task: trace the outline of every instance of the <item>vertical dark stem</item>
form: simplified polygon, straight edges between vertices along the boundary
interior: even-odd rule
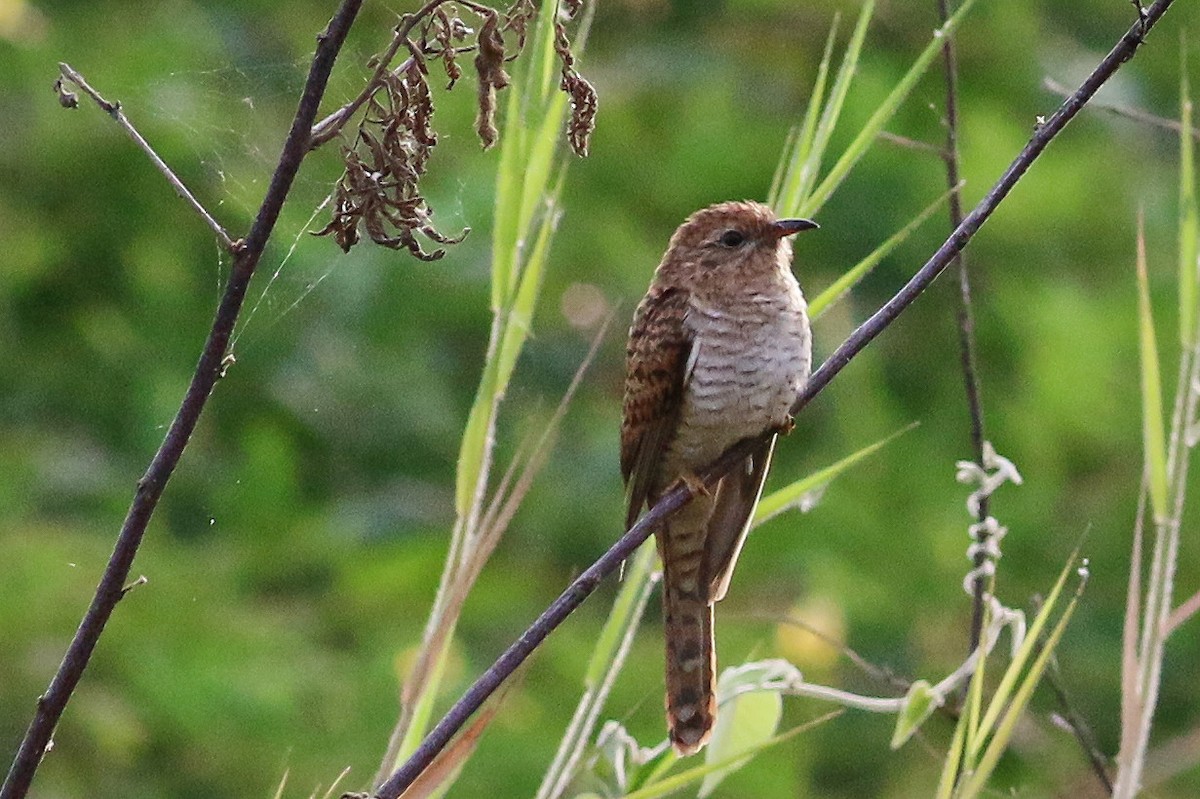
[[[960,349],[960,359],[970,422],[970,435],[974,460],[982,467],[985,436],[981,391],[976,360],[972,295],[968,269],[964,255],[960,252],[955,257],[959,277],[960,303],[956,314]],[[952,189],[960,183],[958,143],[957,64],[953,37],[946,37],[942,48],[946,89],[946,140],[944,158],[948,185]],[[1074,733],[1096,775],[1108,793],[1112,794],[1113,786],[1086,722],[1072,709],[1055,662],[1046,676],[1063,709],[1062,717]],[[981,642],[984,610],[985,576],[978,572],[972,587],[972,612],[969,639],[969,651],[974,651]],[[982,495],[979,501],[977,519],[981,524],[976,539],[979,546],[973,560],[974,569],[981,569],[987,557],[983,547],[989,534],[983,523],[990,515],[990,496]],[[963,218],[960,194],[954,190],[950,197],[949,208],[951,227],[957,229]],[[950,15],[949,0],[937,0],[938,13],[943,26]]]
[[[961,363],[968,409],[973,459],[982,466],[985,435],[981,394],[976,362],[974,335],[974,322],[969,274],[965,258],[960,252],[953,260],[958,272],[961,302],[957,312],[957,321]],[[960,193],[954,190],[959,184],[957,62],[953,36],[944,38],[942,50],[946,90],[946,141],[944,157],[948,185],[952,192],[949,199],[950,227],[955,230],[963,221]],[[969,647],[973,652],[980,643],[983,622],[985,581],[980,574],[974,581]],[[978,508],[978,521],[983,522],[989,515],[990,497],[982,496]],[[950,16],[949,0],[937,0],[940,21],[943,26]],[[974,558],[974,568],[979,569],[987,557],[981,546]],[[977,542],[984,543],[988,533],[981,527]]]
[[[269,187],[248,236],[238,245],[231,275],[182,404],[151,463],[137,485],[135,495],[91,603],[46,692],[38,700],[36,710],[0,791],[0,799],[24,799],[59,721],[88,664],[106,624],[122,596],[135,555],[165,487],[179,461],[215,385],[222,374],[230,337],[242,306],[248,284],[263,253],[301,163],[309,148],[310,131],[335,60],[363,0],[343,0],[318,42],[301,100]]]

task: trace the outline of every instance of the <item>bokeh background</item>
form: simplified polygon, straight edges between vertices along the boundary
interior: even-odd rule
[[[482,153],[473,134],[474,86],[436,95],[439,142],[425,186],[443,228],[475,231],[435,265],[364,245],[349,255],[303,231],[340,170],[333,150],[310,158],[250,293],[229,378],[221,382],[150,528],[134,571],[149,578],[117,610],[34,785],[34,796],[270,796],[286,773],[286,796],[305,796],[350,766],[343,789],[366,787],[396,716],[398,685],[432,600],[452,521],[455,456],[487,342],[490,214],[496,152]],[[2,0],[0,7],[0,745],[6,764],[90,597],[134,488],[181,398],[230,266],[206,231],[110,121],[89,103],[62,111],[51,89],[58,60],[69,61],[126,112],[231,232],[245,231],[276,158],[314,42],[334,3]],[[623,513],[617,451],[624,327],[672,230],[690,211],[719,199],[764,198],[789,127],[799,121],[832,18],[841,12],[844,43],[858,2],[608,0],[602,3],[580,68],[598,87],[601,109],[590,158],[570,164],[561,223],[532,338],[500,415],[499,461],[548,418],[607,312],[617,317],[565,420],[560,441],[465,608],[447,680],[446,704],[619,532]],[[1178,142],[1173,133],[1093,109],[1061,136],[970,246],[988,435],[1026,478],[996,495],[993,512],[1008,526],[998,592],[1017,607],[1047,588],[1084,533],[1093,579],[1059,653],[1063,681],[1108,754],[1117,749],[1120,632],[1141,463],[1133,254],[1137,210],[1146,211],[1150,277],[1167,375],[1177,356],[1175,289]],[[954,483],[954,462],[971,454],[956,342],[956,281],[943,279],[838,378],[781,446],[770,486],[792,481],[914,421],[921,424],[831,486],[813,512],[785,514],[753,535],[717,621],[722,663],[785,655],[813,679],[864,692],[883,688],[815,639],[781,634],[777,619],[789,612],[844,640],[869,659],[909,677],[940,678],[964,657],[968,624],[965,488]],[[1046,76],[1074,86],[1133,19],[1124,0],[982,0],[959,33],[963,169],[970,208],[1058,101],[1041,86]],[[890,752],[891,718],[852,712],[765,755],[721,786],[719,796],[907,797],[931,795],[950,723],[934,718],[923,741]],[[451,795],[531,796],[576,702],[587,657],[615,588],[611,580],[543,646]],[[879,141],[819,215],[822,229],[798,241],[797,275],[811,291],[825,287],[944,190],[942,163],[929,153]],[[936,23],[934,2],[881,0],[833,148],[843,146],[925,44]],[[1074,740],[1047,720],[1052,697],[1040,695],[995,783],[1022,796],[1060,795],[1090,782]],[[1196,6],[1180,2],[1103,95],[1106,101],[1177,118],[1180,62],[1181,30],[1200,28]],[[948,230],[939,213],[817,326],[817,356],[828,353],[934,251]],[[606,711],[649,744],[661,739],[661,633],[652,611]],[[1200,644],[1193,623],[1170,641],[1155,742],[1197,733]],[[368,3],[336,70],[328,106],[350,96],[407,3]],[[935,70],[919,85],[888,130],[923,142],[942,142],[943,78]],[[1196,744],[1171,760],[1179,772],[1150,795],[1179,798],[1200,792]],[[1181,599],[1200,587],[1200,550],[1189,513],[1177,587]],[[786,700],[785,724],[799,723],[828,709],[810,700]]]

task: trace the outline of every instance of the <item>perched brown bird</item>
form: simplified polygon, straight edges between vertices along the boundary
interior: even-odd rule
[[[811,340],[805,302],[791,268],[791,234],[818,226],[804,219],[778,219],[769,207],[755,202],[725,202],[695,213],[677,229],[632,322],[627,349],[627,368],[621,436],[621,468],[630,492],[626,528],[678,480],[696,485],[695,474],[738,441],[771,430],[788,430],[790,407],[811,369]],[[702,492],[655,531],[663,567],[663,599],[666,648],[666,708],[670,739],[681,756],[699,751],[710,737],[716,716],[713,604],[724,597],[767,473],[774,436],[708,492]]]

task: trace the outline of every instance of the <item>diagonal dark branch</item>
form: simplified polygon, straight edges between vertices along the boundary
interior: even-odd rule
[[[1174,0],[1157,0],[1137,23],[1127,31],[1089,76],[1049,119],[1036,125],[1032,138],[986,195],[929,260],[897,294],[851,334],[810,378],[792,405],[793,415],[809,404],[847,364],[898,317],[940,275],[988,219],[1042,152],[1124,62],[1132,57],[1148,32],[1160,19]],[[426,737],[410,758],[377,789],[378,799],[396,799],[429,764],[469,718],[546,637],[586,600],[603,578],[617,569],[663,520],[691,500],[691,488],[681,484],[671,489],[594,564],[585,570],[475,682]],[[745,440],[731,448],[698,476],[709,488],[775,433],[770,431],[757,438]]]
[[[236,245],[231,275],[185,397],[161,445],[140,481],[110,558],[91,603],[46,693],[42,695],[0,792],[0,799],[22,799],[26,794],[58,722],[87,665],[106,624],[121,597],[134,558],[156,505],[184,450],[216,382],[223,373],[230,336],[243,303],[247,286],[261,257],[309,145],[310,131],[336,58],[363,0],[343,0],[318,42],[303,93],[272,179],[256,218],[246,238]]]

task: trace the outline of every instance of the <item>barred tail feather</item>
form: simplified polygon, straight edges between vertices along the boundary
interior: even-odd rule
[[[664,588],[664,603],[666,654],[666,713],[670,740],[681,757],[700,751],[711,735],[716,715],[715,684],[715,645],[713,635],[713,608],[701,598],[697,591],[682,591],[668,582]]]

